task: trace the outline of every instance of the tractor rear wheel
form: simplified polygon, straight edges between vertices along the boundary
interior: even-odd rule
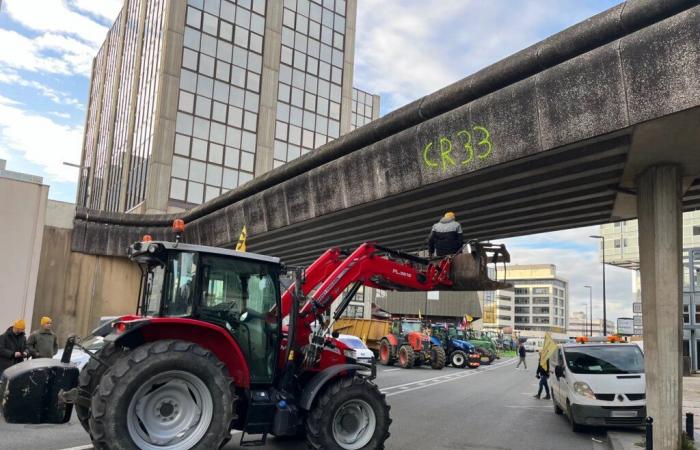
[[[410,345],[405,344],[400,347],[398,353],[398,360],[400,368],[410,368],[414,366],[415,360],[415,353],[413,349]]]
[[[315,401],[306,422],[306,431],[307,441],[311,449],[322,450],[365,450],[384,449],[384,442],[390,437],[389,428],[391,421],[389,412],[390,408],[386,403],[385,395],[381,393],[375,384],[361,377],[344,377],[330,383]]]
[[[380,364],[390,366],[394,365],[394,359],[392,353],[392,347],[388,339],[381,339],[379,350],[379,360]]]
[[[92,412],[89,424],[95,448],[115,450],[179,450],[219,448],[230,439],[231,424],[235,417],[235,400],[233,382],[225,365],[209,351],[193,343],[179,340],[162,340],[142,345],[117,361],[104,375],[92,398]]]
[[[450,360],[453,367],[458,368],[462,368],[466,366],[467,362],[467,355],[463,351],[459,350],[455,350],[450,356]]]
[[[96,353],[96,356],[106,363],[106,367],[92,357],[81,371],[79,377],[78,385],[79,391],[85,392],[89,398],[91,398],[105,372],[120,358],[127,353],[121,348],[110,343],[106,345]],[[90,434],[89,421],[91,407],[77,403],[74,405],[80,425]]]
[[[433,346],[431,349],[431,365],[432,369],[436,370],[440,370],[444,368],[446,360],[446,356],[445,352],[443,348],[439,346]]]

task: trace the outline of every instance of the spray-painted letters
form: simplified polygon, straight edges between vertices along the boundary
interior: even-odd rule
[[[426,144],[423,148],[422,155],[424,164],[429,168],[443,172],[447,172],[450,167],[461,166],[467,166],[473,163],[476,159],[481,160],[485,160],[489,158],[493,151],[493,144],[491,140],[491,135],[486,127],[480,125],[476,125],[468,129],[463,129],[456,132],[453,136],[449,137],[442,136],[437,139]]]

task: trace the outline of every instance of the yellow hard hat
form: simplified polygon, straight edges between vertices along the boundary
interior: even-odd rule
[[[19,330],[25,330],[25,321],[21,319],[19,319],[13,323],[13,327]]]
[[[42,326],[48,323],[52,323],[52,319],[49,317],[45,316],[40,319],[40,323]]]
[[[444,214],[444,218],[453,219],[455,218],[455,213],[453,212],[447,212]]]

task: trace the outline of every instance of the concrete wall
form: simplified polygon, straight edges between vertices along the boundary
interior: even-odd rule
[[[41,184],[41,179],[34,181],[26,181],[18,179],[13,175],[23,175],[3,170],[4,163],[0,168],[0,240],[3,256],[0,261],[0,333],[4,331],[15,320],[22,318],[30,325],[31,324],[40,251],[42,243],[42,235],[48,191],[48,186]]]
[[[43,232],[43,242],[34,305],[33,326],[38,326],[39,318],[46,314],[54,319],[54,328],[62,343],[72,333],[84,336],[97,325],[100,317],[126,314],[136,312],[140,275],[138,267],[125,258],[94,256],[71,252],[70,248],[72,229],[46,226]]]
[[[384,310],[393,314],[417,316],[420,309],[422,316],[430,318],[432,316],[462,318],[466,313],[478,319],[482,314],[477,292],[439,292],[439,300],[428,299],[428,310],[426,315],[426,302],[427,292],[397,292],[389,291],[382,297],[375,295],[374,303]]]

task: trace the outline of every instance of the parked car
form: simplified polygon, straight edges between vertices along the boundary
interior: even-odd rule
[[[76,365],[80,370],[88,363],[90,356],[84,351],[78,347],[74,347],[71,356],[70,362]],[[92,336],[81,343],[82,347],[94,353],[101,349],[104,346],[103,337],[99,336]],[[60,348],[54,358],[59,360],[62,358],[64,349]]]
[[[531,340],[529,340],[525,342],[524,345],[526,352],[534,352],[538,351],[538,348],[537,343]]]
[[[350,347],[355,351],[356,357],[357,362],[361,364],[370,365],[374,364],[374,354],[364,343],[361,339],[355,336],[346,334],[340,334],[337,339]]]
[[[634,344],[561,344],[549,360],[550,384],[555,413],[559,414],[566,413],[574,431],[580,431],[582,426],[641,426],[646,416],[644,356],[638,345]]]

